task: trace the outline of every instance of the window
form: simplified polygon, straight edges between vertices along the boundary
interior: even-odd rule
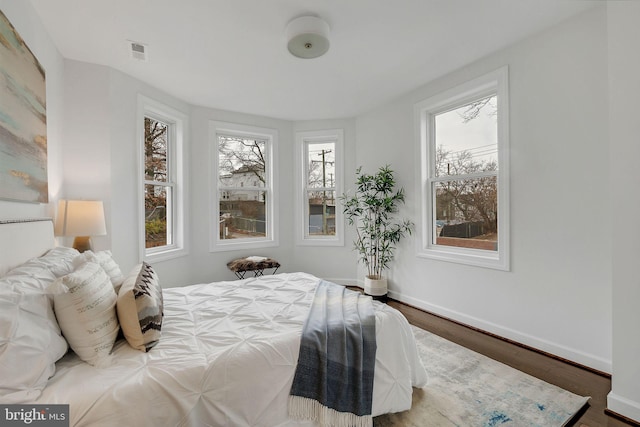
[[[147,259],[162,260],[185,254],[184,207],[185,190],[183,175],[183,147],[186,125],[186,115],[140,95],[138,110],[141,146],[141,174],[142,179],[141,192],[141,225],[142,256]]]
[[[297,153],[297,213],[296,217],[297,243],[303,245],[316,245],[339,246],[344,245],[343,230],[343,215],[338,200],[342,193],[343,167],[343,133],[342,129],[321,131],[301,132],[296,133]]]
[[[508,74],[506,67],[416,104],[417,121],[419,129],[422,187],[422,226],[420,256],[507,270],[509,269],[508,225]]]
[[[273,190],[275,183],[275,158],[277,139],[275,130],[228,123],[212,122],[211,126],[212,142],[212,168],[214,175],[211,180],[213,185],[212,196],[211,251],[276,246],[277,200]]]

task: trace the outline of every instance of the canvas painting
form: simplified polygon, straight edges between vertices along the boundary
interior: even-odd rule
[[[4,14],[0,10],[0,199],[40,203],[48,203],[47,154],[46,121],[46,104],[45,71],[23,40]]]

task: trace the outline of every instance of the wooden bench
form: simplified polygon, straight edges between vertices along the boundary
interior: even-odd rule
[[[277,260],[271,258],[251,256],[249,257],[241,258],[233,260],[227,263],[227,267],[240,279],[244,279],[246,272],[250,271],[254,272],[254,277],[258,277],[263,275],[265,269],[274,268],[273,275],[281,265]]]

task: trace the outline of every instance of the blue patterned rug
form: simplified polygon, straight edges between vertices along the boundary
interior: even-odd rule
[[[590,398],[579,396],[536,378],[416,327],[412,327],[417,341],[420,354],[429,377],[429,384],[421,389],[414,389],[412,410],[401,413],[384,415],[374,418],[374,427],[401,426],[429,427],[452,426],[468,427],[527,426],[553,427],[565,425],[587,402]]]

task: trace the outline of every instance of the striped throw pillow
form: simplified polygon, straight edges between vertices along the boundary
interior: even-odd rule
[[[47,290],[53,294],[55,315],[64,336],[75,353],[84,361],[95,366],[108,366],[112,362],[110,354],[119,330],[115,307],[116,303],[116,295],[109,277],[99,264],[91,262],[87,262],[77,267],[74,272],[56,280]]]
[[[127,341],[133,348],[147,352],[159,342],[163,317],[163,303],[162,290],[159,284],[158,277],[151,265],[144,262],[135,267],[125,279],[119,291],[116,307],[121,328]]]

